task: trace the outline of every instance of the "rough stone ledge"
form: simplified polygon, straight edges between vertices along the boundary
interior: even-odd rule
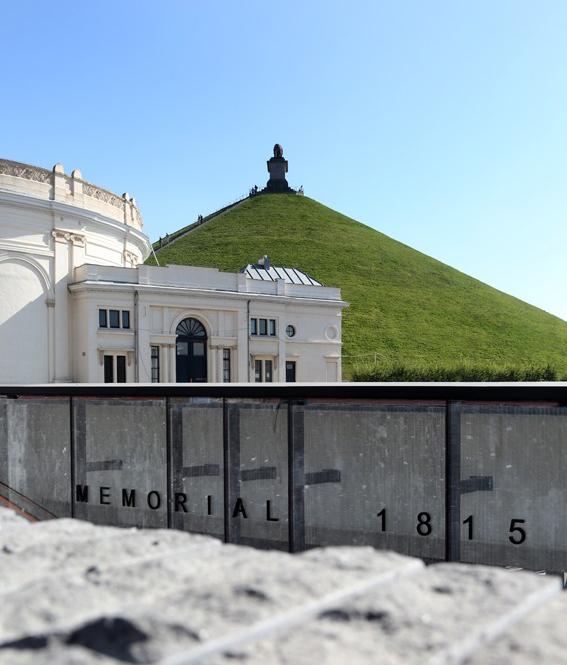
[[[369,548],[326,548],[295,555],[222,544],[216,539],[176,531],[106,528],[68,519],[31,524],[0,507],[0,665],[156,663],[163,665],[208,664],[282,665],[363,663],[444,665],[450,663],[493,664],[510,663],[546,665],[566,662],[567,640],[563,625],[567,604],[559,579],[481,566],[440,564],[426,568],[420,560]]]

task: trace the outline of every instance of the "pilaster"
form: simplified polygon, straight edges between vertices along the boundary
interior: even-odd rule
[[[137,319],[135,332],[138,338],[136,363],[137,369],[137,381],[142,383],[151,382],[151,360],[150,337],[149,312],[149,306],[140,297],[137,304]]]
[[[54,370],[53,381],[58,382],[67,382],[71,380],[70,371],[70,338],[69,301],[67,289],[70,266],[70,254],[69,247],[70,233],[56,229],[51,233],[54,240],[54,296]]]
[[[55,302],[55,298],[46,298],[46,305],[48,309],[48,377],[49,383],[54,382],[55,378]]]
[[[237,360],[234,364],[235,375],[234,380],[238,382],[249,382],[249,377],[248,369],[250,360],[249,359],[248,343],[249,339],[248,335],[249,325],[246,308],[245,307],[237,312]]]
[[[173,383],[177,382],[176,373],[176,346],[177,345],[173,344],[168,345],[169,369],[168,382]]]
[[[280,321],[278,327],[278,355],[277,362],[276,381],[285,382],[286,378],[285,372],[286,352],[285,331],[281,329],[284,320],[280,318]]]

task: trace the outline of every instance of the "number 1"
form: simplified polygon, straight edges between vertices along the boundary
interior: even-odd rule
[[[473,539],[473,515],[471,515],[463,521],[463,525],[468,525],[468,539],[471,540]]]
[[[386,509],[384,508],[379,512],[377,513],[377,517],[381,518],[381,530],[383,533],[386,529]]]

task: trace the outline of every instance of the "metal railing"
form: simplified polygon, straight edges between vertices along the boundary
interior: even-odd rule
[[[196,228],[209,221],[215,218],[221,214],[231,209],[249,198],[248,194],[239,197],[224,206],[205,216],[199,216],[196,221],[178,230],[171,234],[167,234],[153,243],[154,250],[158,250],[181,238]]]

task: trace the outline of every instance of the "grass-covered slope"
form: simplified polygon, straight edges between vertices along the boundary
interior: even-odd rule
[[[343,313],[343,354],[347,367],[378,354],[379,359],[391,362],[437,366],[461,362],[479,364],[552,365],[562,372],[567,371],[567,323],[541,310],[493,288],[308,198],[294,195],[264,195],[252,199],[205,224],[156,253],[161,265],[180,264],[218,267],[223,270],[236,271],[267,253],[274,265],[296,266],[327,285],[341,287],[343,299],[351,304]]]

